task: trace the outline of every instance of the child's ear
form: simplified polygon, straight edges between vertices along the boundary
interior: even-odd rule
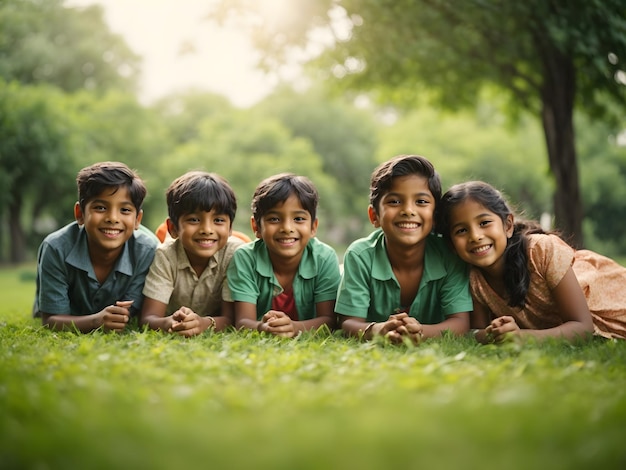
[[[511,238],[513,234],[514,230],[514,216],[511,214],[509,214],[506,219],[505,224],[505,230],[507,238]]]
[[[379,228],[380,226],[378,216],[373,206],[369,204],[368,209],[368,215],[370,222],[375,226],[373,227]]]
[[[312,224],[311,237],[314,237],[316,234],[318,226],[319,219],[317,217]]]
[[[139,227],[141,223],[143,216],[143,210],[139,210],[139,211],[136,218],[135,225],[135,229],[136,231]]]
[[[251,227],[253,232],[257,238],[262,238],[260,228],[257,224],[255,219],[254,216],[251,216]]]
[[[176,226],[170,218],[168,217],[166,220],[166,224],[168,232],[171,237],[175,239],[178,237],[178,232]]]
[[[74,213],[75,219],[79,225],[84,225],[84,216],[81,208],[79,202],[76,202],[74,208]]]

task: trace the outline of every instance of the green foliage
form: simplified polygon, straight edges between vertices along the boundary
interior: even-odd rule
[[[265,18],[251,7],[247,12],[241,5],[247,2],[221,2],[221,8],[258,19],[249,23],[256,45],[265,55],[265,64],[281,63],[310,46],[315,46],[315,32],[322,27],[334,34],[334,43],[319,55],[304,54],[316,79],[334,78],[335,85],[344,90],[360,90],[369,92],[380,101],[407,109],[422,102],[425,97],[447,108],[457,109],[475,105],[485,87],[494,86],[508,94],[514,113],[521,109],[532,112],[543,123],[550,170],[555,180],[554,211],[557,225],[578,244],[582,243],[582,215],[573,127],[574,105],[582,105],[588,114],[608,120],[615,120],[614,108],[623,109],[626,104],[626,74],[623,67],[626,56],[626,4],[621,0],[530,1],[518,2],[471,0],[461,2],[446,0],[318,0],[293,16],[288,24]],[[224,11],[218,10],[217,18],[224,18]]]
[[[72,142],[67,137],[72,133],[70,124],[65,116],[67,101],[62,93],[48,86],[24,87],[15,82],[7,83],[0,79],[0,162],[2,173],[3,192],[0,198],[0,221],[4,233],[11,233],[10,246],[4,246],[0,256],[9,251],[12,261],[21,261],[25,258],[26,238],[32,233],[24,227],[32,227],[34,221],[54,204],[60,204],[67,201],[67,196],[73,193],[72,184],[75,179]]]
[[[608,256],[615,256],[626,253],[626,241],[624,237],[624,222],[626,218],[626,186],[624,182],[626,178],[626,145],[619,146],[617,140],[617,131],[603,123],[594,121],[584,116],[578,116],[579,128],[584,131],[578,133],[578,143],[581,150],[581,187],[585,211],[586,222],[585,226],[587,246]]]
[[[503,190],[514,205],[528,217],[538,219],[544,211],[551,211],[551,182],[549,178],[544,149],[542,145],[540,131],[532,121],[522,116],[510,124],[494,102],[484,102],[472,112],[468,111],[453,113],[436,110],[426,106],[400,115],[393,124],[381,127],[378,160],[383,161],[396,154],[415,153],[423,155],[431,160],[441,176],[444,190],[455,183],[471,180],[483,180]]]
[[[208,117],[197,122],[193,132],[198,134],[196,138],[177,146],[162,164],[162,185],[167,186],[176,177],[191,169],[199,169],[218,173],[227,179],[233,187],[238,197],[238,212],[235,222],[235,228],[250,234],[250,202],[255,188],[261,180],[274,174],[288,171],[308,176],[317,186],[322,202],[320,206],[320,233],[325,234],[331,222],[325,215],[333,210],[336,181],[323,172],[323,163],[320,156],[316,154],[309,140],[292,136],[289,130],[278,120],[270,118],[260,119],[253,113],[233,109],[231,112]]]
[[[6,295],[19,283],[18,271],[0,271],[0,292],[3,299],[12,298],[0,311],[0,463],[3,468],[96,469],[247,468],[293,469],[360,468],[365,469],[426,467],[431,468],[502,469],[552,468],[556,469],[621,468],[626,461],[622,428],[626,415],[626,341],[595,340],[578,346],[556,341],[543,344],[480,346],[468,338],[445,338],[427,341],[419,347],[364,343],[330,334],[305,334],[291,341],[249,333],[208,334],[189,340],[134,328],[120,335],[95,332],[91,334],[55,333],[44,329],[23,310],[30,303]]]
[[[369,181],[372,170],[376,166],[375,153],[378,144],[377,135],[378,126],[371,112],[356,109],[354,105],[328,95],[319,87],[299,93],[284,87],[273,94],[253,110],[261,120],[263,116],[272,116],[278,118],[291,132],[294,137],[308,139],[312,144],[316,153],[320,155],[323,161],[323,172],[337,180],[337,188],[332,203],[336,209],[329,215],[342,224],[334,223],[335,233],[335,241],[353,239],[366,233],[368,224],[366,208],[368,204]]]
[[[66,8],[63,0],[34,1],[30,0],[3,0],[0,4],[0,76],[8,81],[16,80],[24,84],[48,83],[67,91],[75,91],[81,89],[100,90],[115,88],[134,91],[140,59],[130,50],[121,37],[109,31],[104,21],[102,8],[98,6],[83,8]]]

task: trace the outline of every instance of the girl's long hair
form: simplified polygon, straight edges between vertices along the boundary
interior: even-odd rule
[[[505,289],[509,298],[508,305],[514,307],[524,307],[530,281],[530,274],[528,266],[528,241],[527,234],[546,233],[536,221],[515,218],[513,235],[508,240],[504,255],[505,259],[504,278]],[[436,209],[435,220],[435,230],[449,241],[451,237],[449,220],[451,209],[460,203],[469,200],[473,200],[498,216],[506,223],[507,217],[514,214],[503,195],[496,189],[483,181],[471,181],[452,186],[443,196]]]

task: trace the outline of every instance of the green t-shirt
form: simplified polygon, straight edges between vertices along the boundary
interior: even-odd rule
[[[238,248],[235,252],[227,270],[227,278],[233,301],[238,301],[256,304],[257,312],[257,320],[261,320],[264,314],[271,310],[272,298],[283,291],[274,274],[273,268],[266,245],[260,238]],[[340,279],[340,275],[338,259],[334,249],[313,237],[307,245],[301,259],[296,276],[293,281],[293,291],[297,310],[300,321],[316,318],[316,303],[335,300]]]
[[[367,237],[357,240],[350,245],[344,256],[343,274],[338,293],[335,312],[344,315],[364,318],[368,321],[382,322],[388,320],[389,316],[407,307],[400,304],[401,290],[387,255],[383,230],[378,229]],[[423,324],[437,324],[445,320],[447,316],[457,313],[473,311],[473,305],[469,289],[468,270],[465,264],[446,244],[443,239],[431,234],[427,239],[423,273],[418,292],[407,313]]]

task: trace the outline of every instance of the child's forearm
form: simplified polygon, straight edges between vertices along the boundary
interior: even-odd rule
[[[58,315],[42,314],[42,324],[48,328],[57,331],[64,331],[77,330],[83,333],[87,333],[99,328],[102,324],[99,314],[93,314],[81,316],[65,315]]]
[[[324,316],[320,316],[312,319],[300,321],[293,321],[294,328],[296,332],[300,332],[312,330],[316,330],[323,326],[327,326],[331,330],[334,328],[336,323],[333,317]]]
[[[436,324],[422,324],[423,328],[422,333],[424,338],[432,338],[441,336],[442,332],[449,331],[458,336],[465,335],[469,330],[469,313],[465,312],[452,315],[446,318],[443,322]]]

